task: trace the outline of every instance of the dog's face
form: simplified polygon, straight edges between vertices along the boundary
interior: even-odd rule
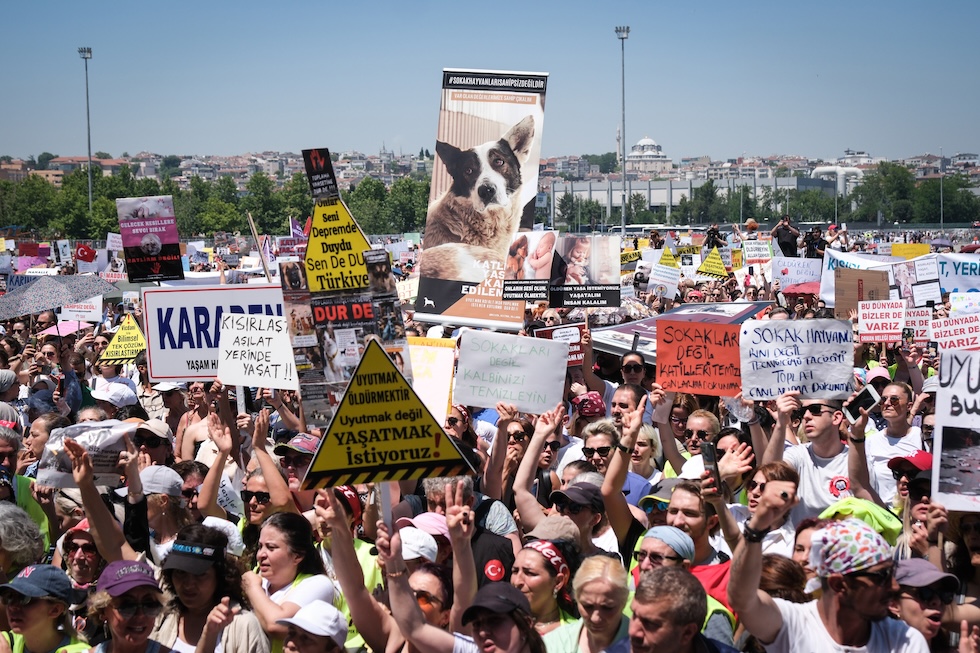
[[[465,150],[460,149],[447,143],[437,142],[436,150],[454,181],[449,192],[459,197],[469,198],[475,208],[481,211],[495,205],[507,208],[519,199],[517,195],[522,184],[521,165],[527,161],[534,132],[533,116],[528,116],[508,131],[503,138]]]
[[[302,275],[301,272],[296,265],[290,265],[285,269],[287,281],[291,289],[296,290],[302,289],[303,285]]]

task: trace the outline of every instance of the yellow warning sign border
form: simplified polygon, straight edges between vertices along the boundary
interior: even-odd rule
[[[421,417],[411,423],[403,422],[398,425],[432,424],[442,433],[442,427],[428,409],[408,382],[394,364],[378,341],[370,340],[357,367],[354,371],[343,398],[334,413],[302,482],[302,489],[307,490],[328,488],[343,485],[388,481],[413,480],[432,477],[451,476],[476,473],[452,437],[445,435],[445,440],[458,455],[452,459],[431,459],[427,462],[413,461],[375,465],[367,467],[317,470],[318,464],[325,466],[329,459],[337,455],[330,447],[341,447],[330,440],[335,422],[340,418],[346,404],[351,388],[364,386],[355,383],[366,366],[371,365],[370,373],[395,372],[410,394],[410,401],[423,411]],[[378,410],[383,413],[386,409],[385,405],[379,405]]]
[[[370,285],[366,263],[363,258],[364,251],[372,249],[370,241],[348,207],[340,197],[320,197],[314,205],[311,228],[303,258],[303,264],[306,271],[308,289],[312,293],[350,291],[366,290]],[[320,257],[310,257],[310,249],[331,238],[327,236],[315,236],[317,228],[328,228],[338,225],[324,224],[317,225],[318,212],[328,211],[338,204],[349,217],[359,237],[363,240],[362,244],[351,242],[351,249],[324,254]],[[337,270],[344,269],[351,277],[353,284],[348,286],[341,283],[336,287],[330,287],[321,281],[317,281],[317,270],[311,270],[310,260],[318,261],[317,266],[323,265],[323,271],[329,273],[332,279],[336,279]],[[352,232],[338,237],[338,242],[345,240],[352,241],[356,233]],[[345,262],[339,266],[331,264],[329,256],[339,257]],[[348,256],[352,254],[359,258],[361,263],[350,266]],[[362,277],[359,283],[355,277]]]
[[[131,313],[126,315],[123,321],[113,336],[112,340],[98,360],[99,363],[103,363],[111,365],[119,365],[132,362],[140,352],[147,350],[147,343],[145,335],[137,322]],[[132,356],[125,357],[121,357],[113,350],[119,348],[123,345],[115,345],[118,337],[125,334],[129,331],[134,331],[139,334],[140,341],[142,342],[142,349]]]

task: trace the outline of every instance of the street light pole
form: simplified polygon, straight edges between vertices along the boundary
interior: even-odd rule
[[[940,167],[940,207],[941,229],[941,233],[944,229],[944,196],[943,192],[944,170],[944,164],[943,149],[941,146],[940,150],[941,154]]]
[[[90,118],[89,95],[88,68],[88,62],[92,57],[92,49],[89,47],[79,47],[78,53],[85,63],[86,101],[87,136],[88,144],[88,193],[89,215],[91,218],[92,212],[93,197],[92,190],[92,160],[91,139]]]
[[[627,197],[626,184],[626,143],[625,120],[625,40],[629,37],[630,26],[616,26],[615,30],[617,37],[621,42],[621,60],[622,82],[622,133],[620,141],[622,170],[622,195],[621,218],[621,232],[623,237],[625,237],[625,217]]]

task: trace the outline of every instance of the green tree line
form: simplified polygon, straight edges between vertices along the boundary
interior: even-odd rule
[[[240,193],[231,176],[222,176],[213,181],[192,177],[189,190],[181,190],[173,179],[166,177],[162,183],[152,178],[135,178],[130,166],[123,166],[116,175],[104,175],[99,167],[93,167],[93,206],[89,216],[87,171],[81,168],[64,175],[60,189],[39,176],[30,175],[22,181],[0,180],[0,228],[19,226],[40,238],[105,239],[105,233],[119,231],[115,202],[116,198],[161,195],[173,196],[178,231],[182,236],[209,235],[219,231],[249,231],[246,214],[251,214],[259,233],[288,234],[288,220],[291,216],[303,224],[313,209],[313,201],[305,175],[297,171],[279,187],[275,179],[261,172],[254,174]],[[429,192],[429,180],[398,179],[389,190],[378,180],[367,177],[355,187],[343,190],[342,194],[352,213],[367,234],[418,232],[424,222]]]

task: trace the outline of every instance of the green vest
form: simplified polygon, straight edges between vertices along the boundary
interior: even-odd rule
[[[71,638],[68,644],[54,649],[53,653],[81,653],[89,650],[92,647],[88,644],[75,638]],[[4,631],[4,635],[11,649],[12,653],[25,653],[25,641],[23,635],[18,634],[11,631]]]

